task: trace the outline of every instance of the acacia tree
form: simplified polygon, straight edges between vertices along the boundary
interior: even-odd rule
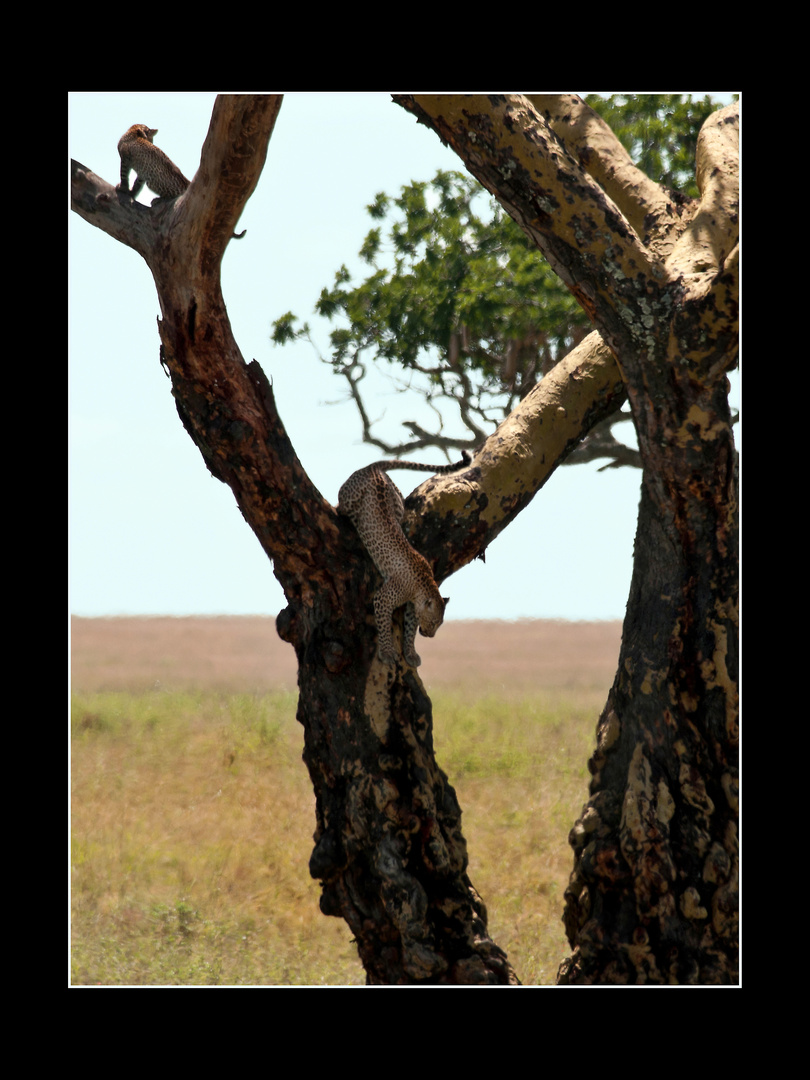
[[[573,953],[561,966],[561,982],[732,982],[736,980],[736,472],[725,373],[736,361],[736,106],[718,111],[704,126],[696,152],[700,199],[679,204],[635,167],[608,127],[578,97],[399,97],[395,100],[444,138],[544,253],[596,327],[516,407],[463,471],[427,481],[407,500],[406,532],[440,581],[473,558],[517,515],[582,437],[628,395],[644,467],[634,570],[617,676],[597,728],[590,798],[571,834],[575,858],[564,918]],[[486,911],[470,880],[457,800],[433,753],[431,705],[415,669],[378,661],[371,601],[377,575],[351,527],[315,490],[286,435],[268,381],[257,362],[245,363],[231,333],[218,280],[222,254],[259,177],[281,99],[266,97],[218,97],[196,177],[181,198],[144,208],[74,161],[72,206],[81,216],[142,254],[153,275],[159,295],[161,353],[181,418],[213,475],[228,484],[272,563],[289,604],[277,619],[278,632],[296,649],[306,762],[316,794],[316,831],[309,872],[322,883],[321,909],[349,923],[370,983],[517,983],[507,957],[488,934]]]

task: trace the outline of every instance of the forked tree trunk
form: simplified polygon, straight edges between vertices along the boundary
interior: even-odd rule
[[[607,286],[603,297],[592,261],[579,259],[573,289],[594,314],[602,336],[594,332],[540,382],[463,471],[429,481],[407,500],[406,533],[431,564],[438,582],[479,554],[521,510],[585,433],[620,406],[629,390],[645,462],[645,493],[622,665],[603,721],[591,802],[574,832],[577,858],[565,916],[575,953],[564,974],[570,980],[730,976],[730,921],[715,929],[732,896],[734,815],[718,797],[732,793],[733,518],[723,500],[733,487],[733,447],[719,389],[729,350],[709,357],[714,386],[683,364],[677,407],[670,404],[670,327],[684,290],[655,286],[655,347],[624,364]],[[348,921],[370,983],[516,984],[506,954],[489,938],[485,908],[469,880],[457,799],[433,754],[431,705],[415,669],[378,661],[372,603],[377,575],[351,526],[313,487],[285,434],[268,380],[256,362],[246,364],[232,336],[218,281],[221,257],[261,171],[281,99],[270,97],[218,97],[198,174],[181,198],[149,209],[134,204],[84,167],[73,163],[73,206],[77,213],[142,254],[155,278],[161,309],[161,350],[181,419],[212,473],[232,488],[241,511],[269,555],[288,602],[277,623],[280,635],[295,647],[299,665],[299,718],[317,801],[311,874],[323,883],[321,910]],[[641,185],[656,251],[684,231]],[[500,169],[501,199],[532,236],[539,203],[517,206],[514,168]],[[614,258],[626,279],[626,223],[613,207],[601,229],[618,229]],[[664,408],[647,409],[648,358],[654,358]],[[637,295],[627,295],[633,330],[651,334]],[[550,257],[564,269],[568,250],[563,228]],[[538,118],[518,99],[524,131],[535,132]],[[544,225],[553,236],[552,200],[542,196]],[[700,310],[680,330],[701,331]],[[656,463],[652,447],[678,446]],[[666,826],[668,863],[656,835]]]

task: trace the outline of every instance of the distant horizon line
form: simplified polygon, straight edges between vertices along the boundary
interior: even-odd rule
[[[138,614],[126,613],[95,615],[80,614],[71,612],[70,619],[129,619],[133,620],[142,619],[275,619],[279,614],[255,613],[192,613],[186,614],[164,613],[144,613]],[[459,618],[452,620],[455,624],[475,622],[536,622],[540,621],[551,622],[579,622],[596,623],[621,622],[623,618],[618,616],[604,617],[534,616],[519,615],[517,616]]]

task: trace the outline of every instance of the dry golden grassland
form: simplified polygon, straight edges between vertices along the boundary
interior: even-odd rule
[[[73,657],[71,854],[72,984],[99,985],[363,985],[364,977],[347,925],[318,911],[319,886],[307,874],[314,824],[314,798],[302,759],[302,732],[295,718],[294,659],[268,619],[72,620]],[[423,644],[421,674],[433,698],[435,752],[459,797],[470,858],[470,877],[488,906],[491,936],[504,947],[524,984],[552,984],[567,946],[561,924],[562,896],[572,864],[566,836],[587,794],[587,759],[592,750],[595,723],[613,676],[619,645],[618,623],[449,623],[434,641]]]

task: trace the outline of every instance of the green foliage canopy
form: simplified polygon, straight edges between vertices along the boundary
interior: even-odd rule
[[[391,452],[404,452],[418,445],[473,446],[591,329],[585,314],[517,224],[473,178],[458,172],[440,170],[431,181],[411,181],[394,198],[381,191],[366,209],[375,223],[364,239],[358,254],[371,269],[364,281],[354,285],[345,264],[337,271],[332,288],[324,287],[314,307],[317,314],[338,325],[331,330],[329,364],[348,381],[362,417],[365,439]],[[690,95],[615,95],[604,98],[589,95],[586,102],[602,115],[636,162],[651,178],[690,197],[698,195],[694,179],[695,146],[701,125],[718,106],[707,96],[693,103]],[[424,396],[433,404],[442,397],[455,405],[470,435],[451,440],[407,424],[418,439],[407,444],[390,445],[372,434],[358,386],[366,371],[360,355],[366,352],[404,372],[420,373]],[[279,346],[302,337],[312,342],[311,329],[290,311],[273,322],[271,340]]]

